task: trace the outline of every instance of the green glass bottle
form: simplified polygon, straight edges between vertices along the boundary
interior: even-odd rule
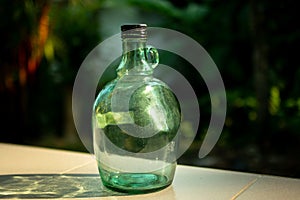
[[[161,81],[153,77],[153,70],[158,64],[158,51],[153,47],[146,46],[147,36],[147,27],[144,23],[134,25],[124,25],[121,27],[123,52],[121,61],[117,69],[117,78],[108,83],[100,92],[95,101],[93,111],[93,122],[94,150],[100,174],[102,181],[105,186],[114,190],[130,193],[144,193],[158,190],[169,186],[173,181],[176,165],[176,149],[178,144],[176,135],[180,125],[181,119],[180,107],[176,97],[168,86]]]

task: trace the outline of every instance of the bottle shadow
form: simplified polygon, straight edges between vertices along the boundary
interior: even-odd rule
[[[43,198],[47,199],[52,198],[81,198],[94,197],[117,196],[122,196],[126,194],[117,192],[110,190],[103,186],[103,185],[98,174],[14,174],[10,175],[0,175],[0,198],[21,198],[26,199],[39,198]]]

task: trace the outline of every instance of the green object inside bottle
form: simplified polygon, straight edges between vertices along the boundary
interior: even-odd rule
[[[178,109],[178,103],[173,94],[172,91],[161,84],[152,85],[148,87],[155,79],[151,79],[151,83],[149,80],[146,84],[135,90],[130,99],[129,104],[129,112],[113,112],[105,110],[110,107],[111,99],[107,97],[106,101],[101,101],[99,104],[99,111],[96,110],[96,116],[97,126],[103,129],[105,134],[110,140],[111,142],[124,150],[137,153],[156,151],[169,143],[176,135],[179,126],[178,121],[180,121],[180,112]],[[154,136],[146,138],[142,137],[142,130],[131,128],[131,135],[127,134],[126,130],[130,129],[133,124],[143,127],[151,123],[151,129],[156,133]],[[131,136],[136,135],[137,137]],[[146,90],[150,91],[145,92]]]

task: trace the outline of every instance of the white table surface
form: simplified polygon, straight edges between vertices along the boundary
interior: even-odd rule
[[[248,200],[252,199],[259,200],[273,200],[300,199],[300,179],[296,179],[264,175],[237,172],[179,165],[177,167],[174,181],[171,186],[158,192],[139,195],[127,195],[110,191],[104,187],[101,183],[94,157],[90,154],[59,150],[28,146],[17,145],[0,143],[0,198],[16,198],[33,199],[72,198],[120,200],[127,199],[160,200],[158,199],[171,200],[175,199],[180,200],[196,200],[200,199],[211,200],[225,200],[229,199]]]

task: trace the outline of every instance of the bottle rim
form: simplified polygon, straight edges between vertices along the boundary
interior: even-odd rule
[[[145,39],[147,38],[147,25],[145,24],[126,24],[121,26],[122,36],[121,34],[122,39],[132,38],[136,38]]]

